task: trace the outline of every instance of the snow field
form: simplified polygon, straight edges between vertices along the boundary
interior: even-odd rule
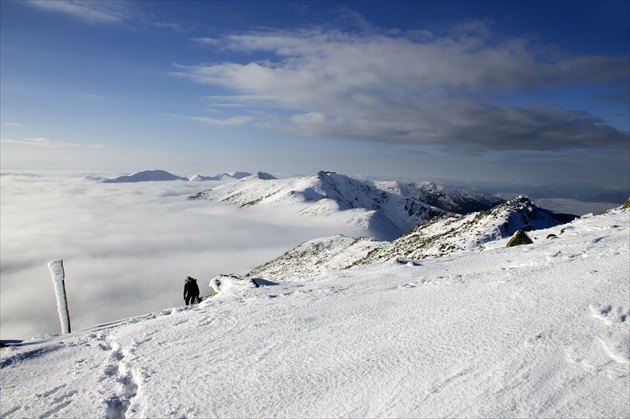
[[[630,417],[629,290],[629,211],[616,211],[608,215],[576,220],[559,236],[560,227],[531,232],[535,244],[504,249],[506,239],[491,243],[484,251],[464,252],[440,258],[369,265],[266,287],[233,286],[196,306],[169,309],[60,336],[49,336],[0,350],[0,412],[3,417],[340,417]],[[551,233],[559,235],[554,239],[545,239]]]

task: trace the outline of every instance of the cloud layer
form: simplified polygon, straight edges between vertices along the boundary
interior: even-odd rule
[[[357,230],[330,220],[317,221],[281,211],[243,210],[206,201],[188,201],[188,196],[208,187],[210,183],[184,182],[154,182],[131,184],[102,184],[72,176],[15,175],[3,173],[1,211],[1,301],[2,339],[27,339],[38,334],[59,333],[59,323],[48,261],[64,259],[72,329],[78,329],[183,304],[183,282],[187,274],[198,278],[203,296],[209,293],[208,280],[221,273],[243,273],[252,266],[274,258],[305,240],[338,233],[358,234]]]
[[[259,126],[293,135],[320,138],[340,138],[388,143],[441,145],[453,150],[469,152],[492,150],[536,150],[588,148],[617,148],[627,146],[627,134],[607,125],[605,121],[584,110],[563,109],[553,103],[514,104],[506,99],[514,93],[527,94],[575,86],[597,85],[616,91],[627,91],[628,57],[591,56],[571,56],[526,38],[498,38],[486,22],[469,22],[440,31],[386,32],[374,30],[352,33],[315,28],[290,31],[261,31],[218,38],[195,38],[194,42],[230,55],[231,61],[177,67],[178,74],[200,83],[226,88],[234,94],[210,99],[218,106],[238,106],[265,113],[248,113],[240,118],[255,117]]]
[[[65,0],[52,1],[34,0],[28,0],[27,4],[40,9],[57,13],[65,14],[91,24],[123,24],[133,19],[133,13],[128,7],[128,5],[122,2],[92,2]]]
[[[131,28],[157,28],[166,29],[174,31],[182,30],[178,24],[162,21],[150,14],[143,12],[135,6],[132,2],[126,1],[95,1],[73,0],[57,0],[53,1],[41,0],[26,0],[26,4],[30,6],[45,11],[65,15],[87,24],[94,25],[112,25],[125,26]]]

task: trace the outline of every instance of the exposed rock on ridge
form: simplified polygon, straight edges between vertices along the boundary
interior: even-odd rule
[[[553,218],[552,213],[536,206],[527,197],[520,197],[487,211],[470,214],[466,216],[447,214],[420,225],[407,234],[392,242],[381,242],[366,238],[354,239],[339,235],[307,241],[277,258],[253,268],[246,275],[250,277],[258,277],[279,282],[314,276],[330,271],[347,269],[353,266],[384,262],[392,260],[411,261],[431,257],[443,256],[462,250],[478,250],[488,242],[512,236],[518,230],[528,231],[556,226],[558,224]]]
[[[505,202],[503,199],[490,195],[470,192],[463,189],[448,186],[440,185],[434,182],[411,183],[389,182],[378,182],[374,184],[379,188],[394,193],[415,198],[420,201],[446,211],[461,214],[467,214],[472,212],[483,211]]]
[[[487,211],[469,214],[465,216],[457,215],[445,215],[418,226],[410,232],[391,243],[382,246],[374,250],[366,258],[356,263],[365,264],[394,259],[411,260],[442,256],[459,251],[478,249],[486,243],[495,240],[512,236],[517,230],[529,231],[539,229],[552,227],[558,225],[551,212],[538,207],[526,197],[518,197],[513,200]]]

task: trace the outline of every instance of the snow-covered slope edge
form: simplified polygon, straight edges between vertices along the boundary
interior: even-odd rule
[[[351,267],[358,260],[365,258],[369,252],[385,243],[369,238],[364,237],[355,239],[339,235],[314,239],[301,244],[277,258],[257,266],[249,270],[246,277],[263,279],[276,282],[283,282],[318,275]]]
[[[263,278],[274,281],[283,281],[320,274],[324,272],[345,269],[354,265],[380,262],[390,260],[412,260],[443,256],[466,250],[480,250],[483,245],[498,239],[509,237],[519,230],[528,231],[557,226],[552,213],[538,207],[526,197],[518,197],[487,211],[472,213],[467,215],[447,214],[419,225],[413,230],[392,242],[380,242],[372,240],[353,240],[349,238],[336,236],[311,240],[298,246],[275,259],[250,269],[246,276]]]
[[[444,258],[425,259],[419,264],[384,263],[362,266],[299,283],[286,283],[268,287],[235,289],[192,307],[174,308],[61,336],[51,336],[0,350],[0,415],[7,417],[326,417],[627,417],[630,411],[629,296],[629,210],[614,210],[610,214],[575,220],[558,239],[536,240],[533,245],[454,254]],[[559,233],[556,227],[535,234]]]

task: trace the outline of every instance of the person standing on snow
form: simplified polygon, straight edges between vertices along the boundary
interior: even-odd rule
[[[198,301],[198,299],[200,292],[196,279],[191,277],[192,276],[188,276],[185,282],[184,293],[183,295],[185,303],[188,305],[195,302],[195,298]]]

